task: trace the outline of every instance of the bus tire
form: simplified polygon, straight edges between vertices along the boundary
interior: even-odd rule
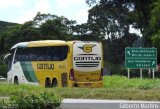
[[[51,87],[51,81],[49,77],[47,79],[46,77],[45,84],[46,89],[47,88]]]
[[[19,84],[19,81],[17,76],[15,76],[14,79],[14,84],[17,85]]]
[[[58,86],[58,82],[56,78],[53,78],[52,81],[52,87],[57,87]]]

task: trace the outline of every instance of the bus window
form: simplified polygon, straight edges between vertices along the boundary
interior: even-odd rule
[[[67,58],[68,48],[67,46],[56,46],[54,47],[49,47],[45,50],[47,50],[46,55],[50,57],[51,57],[51,61],[62,61],[66,59]]]
[[[38,58],[35,60],[40,61],[62,61],[67,58],[68,48],[67,46],[54,46],[50,47],[38,47],[33,49],[37,49],[33,51],[37,51],[38,53],[39,54],[34,53],[38,56],[35,56]]]
[[[15,57],[15,61],[14,63],[18,61],[62,61],[66,59],[67,57],[68,50],[68,46],[52,46],[48,47],[40,47],[24,48],[17,48],[17,51]]]
[[[19,61],[29,61],[29,59],[28,48],[17,48],[16,55],[15,56],[14,63],[18,62]]]

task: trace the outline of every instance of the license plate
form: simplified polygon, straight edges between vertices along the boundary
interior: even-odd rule
[[[91,86],[91,83],[85,83],[85,86]]]

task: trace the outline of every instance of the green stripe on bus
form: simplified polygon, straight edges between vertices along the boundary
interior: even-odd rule
[[[35,74],[34,70],[33,70],[31,62],[20,62],[22,67],[23,72],[26,78],[29,82],[38,82],[38,81]]]

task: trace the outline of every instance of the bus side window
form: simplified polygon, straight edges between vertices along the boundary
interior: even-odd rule
[[[7,67],[8,72],[11,68],[12,62],[12,56],[9,52],[4,58],[4,62],[7,66]]]
[[[9,56],[8,58],[8,62],[7,66],[8,72],[11,68],[12,64],[12,56]]]
[[[14,62],[14,64],[19,61],[20,57],[19,55],[20,49],[18,47],[15,53]]]
[[[28,48],[28,52],[29,60],[31,61],[35,61],[36,60],[36,56],[35,51],[36,53],[36,49],[32,48]]]
[[[29,58],[29,52],[28,48],[17,48],[17,50],[15,56],[14,63],[18,62],[19,61],[29,61],[30,59],[29,60],[30,56]]]
[[[37,61],[44,61],[45,59],[45,48],[41,47],[37,47],[37,52],[36,57],[37,55]]]

